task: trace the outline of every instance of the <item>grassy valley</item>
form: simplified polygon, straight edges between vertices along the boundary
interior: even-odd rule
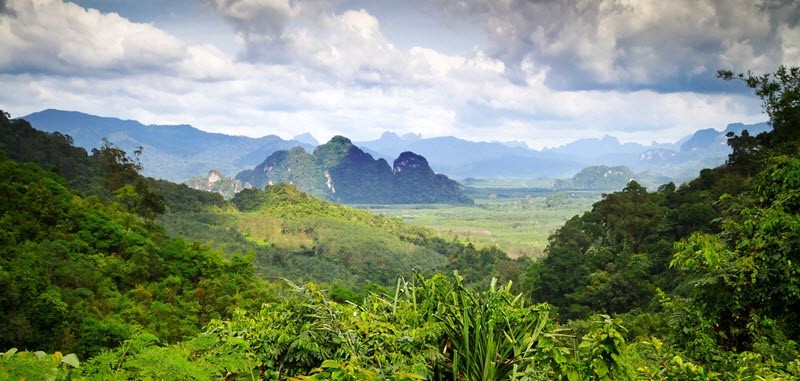
[[[387,205],[361,205],[357,207],[392,218],[400,218],[406,223],[429,228],[448,239],[470,242],[480,246],[496,246],[513,258],[524,256],[538,258],[542,256],[547,245],[549,236],[573,216],[590,210],[593,203],[599,200],[601,196],[600,192],[580,191],[560,193],[559,202],[554,202],[554,198],[559,198],[559,191],[536,188],[491,188],[469,189],[465,192],[475,198],[475,206],[468,206],[443,204]]]

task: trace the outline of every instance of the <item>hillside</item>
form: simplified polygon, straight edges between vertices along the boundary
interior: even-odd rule
[[[230,199],[234,197],[235,194],[245,189],[245,185],[240,181],[234,178],[224,176],[223,174],[216,170],[210,170],[207,176],[199,176],[193,177],[183,182],[186,185],[190,188],[205,191],[218,193],[226,199]]]
[[[253,253],[256,273],[265,276],[279,276],[297,280],[311,280],[333,282],[358,289],[372,283],[388,284],[399,275],[408,275],[412,269],[429,272],[460,267],[472,261],[461,262],[461,255],[472,256],[487,251],[486,266],[477,270],[465,269],[473,282],[483,279],[491,272],[496,261],[507,259],[504,253],[491,249],[477,249],[438,238],[429,230],[313,198],[288,185],[277,185],[263,190],[243,189],[227,204],[220,195],[192,189],[186,186],[140,176],[141,164],[114,146],[105,146],[88,156],[84,149],[72,147],[70,138],[59,133],[47,133],[36,130],[24,119],[9,120],[4,118],[0,124],[0,148],[9,159],[35,163],[58,171],[83,196],[95,196],[107,203],[119,203],[135,213],[162,226],[171,236],[209,243],[213,247],[227,253]],[[341,159],[345,144],[320,145],[318,157],[333,162]],[[411,177],[419,169],[420,160],[397,164]],[[227,180],[212,170],[210,177],[212,185]],[[347,166],[338,166],[337,170],[347,170]],[[198,181],[208,185],[208,178]],[[433,174],[422,171],[423,177]],[[433,182],[441,178],[433,175]]]
[[[0,180],[0,232],[0,286],[4,291],[0,297],[0,318],[5,323],[0,332],[0,347],[36,348],[51,351],[58,349],[87,358],[113,347],[137,332],[148,331],[166,341],[176,341],[188,335],[197,334],[211,319],[228,318],[234,310],[231,301],[243,295],[242,306],[257,304],[264,290],[262,282],[253,276],[253,268],[246,257],[221,253],[204,245],[169,236],[151,221],[155,213],[165,212],[164,197],[153,188],[154,183],[127,171],[130,167],[121,161],[111,168],[102,161],[105,154],[115,152],[108,148],[93,156],[87,156],[85,150],[72,147],[61,134],[47,134],[33,129],[23,120],[10,121],[3,115],[0,119]],[[86,196],[71,189],[73,185],[92,195]],[[13,148],[6,145],[7,140],[14,140]],[[0,375],[4,375],[4,364],[0,364]],[[213,198],[206,204],[213,205]]]
[[[732,151],[724,165],[702,171],[699,177],[680,186],[668,182],[652,193],[633,180],[621,191],[607,194],[588,212],[570,219],[551,236],[543,261],[511,261],[500,251],[442,239],[401,222],[317,199],[286,183],[241,191],[228,204],[218,195],[140,176],[140,163],[108,144],[88,156],[63,135],[38,132],[25,121],[1,117],[0,192],[0,280],[3,323],[0,345],[13,348],[0,355],[0,376],[5,379],[198,379],[483,380],[487,379],[572,380],[791,380],[800,378],[800,260],[800,105],[800,68],[780,68],[777,74],[739,76],[763,98],[774,129],[757,135],[731,134],[727,142]],[[350,149],[341,143],[323,148],[317,157],[337,163]],[[421,157],[401,154],[400,172],[424,168]],[[193,243],[175,235],[199,238]],[[310,279],[330,282],[299,284]],[[65,169],[67,180],[55,172]]]
[[[551,237],[546,258],[528,269],[526,280],[535,300],[544,300],[557,308],[563,321],[585,319],[600,311],[623,316],[631,322],[627,327],[638,336],[660,336],[682,356],[715,371],[721,380],[734,371],[742,379],[756,379],[763,372],[776,371],[779,379],[794,379],[800,376],[795,367],[800,357],[796,344],[800,334],[797,324],[800,296],[797,290],[800,203],[797,190],[800,173],[800,141],[797,97],[800,90],[800,69],[780,67],[778,73],[755,77],[743,74],[739,77],[763,98],[766,112],[771,116],[771,127],[754,136],[743,132],[753,126],[731,125],[726,143],[731,151],[724,165],[701,171],[700,176],[682,185],[665,184],[650,192],[633,181],[621,191],[607,195],[589,212],[571,219]],[[707,131],[697,134],[682,145],[683,152],[694,152],[696,147],[717,144],[719,132]],[[731,370],[730,365],[738,361],[751,363],[748,369]],[[731,79],[735,77],[722,71],[719,77]]]
[[[5,327],[0,333],[0,346],[75,352],[84,360],[141,333],[157,336],[164,344],[196,334],[210,319],[229,318],[235,308],[255,308],[279,286],[267,286],[262,279],[273,278],[332,283],[331,295],[341,301],[363,298],[365,290],[391,286],[399,276],[412,276],[413,270],[425,274],[461,269],[470,276],[469,282],[486,282],[500,263],[516,263],[495,249],[481,249],[435,237],[429,230],[313,198],[288,184],[268,187],[266,191],[247,189],[237,194],[232,203],[225,202],[220,195],[138,175],[140,164],[120,149],[107,145],[87,156],[85,149],[72,147],[69,136],[38,131],[23,119],[8,120],[3,113],[0,119],[0,199],[0,225],[4,234],[0,235],[0,282],[6,291],[0,299]],[[520,272],[503,271],[501,276],[519,280]],[[0,360],[0,376],[6,365]]]
[[[554,185],[556,189],[581,189],[604,190],[616,190],[621,189],[636,177],[634,173],[628,168],[624,166],[611,167],[605,166],[592,166],[583,169],[570,179],[566,180],[556,180]]]
[[[243,171],[237,175],[237,179],[256,188],[279,183],[295,184],[298,188],[314,196],[342,203],[376,204],[381,203],[472,203],[472,200],[465,196],[461,185],[441,174],[435,174],[424,157],[408,152],[402,153],[394,162],[391,168],[385,159],[374,159],[346,138],[339,136],[333,138],[327,143],[319,146],[310,154],[300,147],[274,153],[252,170]]]
[[[225,173],[236,173],[256,165],[273,152],[297,146],[312,147],[299,141],[286,141],[273,135],[256,138],[204,132],[188,125],[144,125],[136,121],[90,115],[78,112],[48,109],[22,117],[40,130],[48,132],[58,132],[72,137],[75,145],[88,150],[101,147],[104,138],[127,152],[132,152],[139,147],[144,148],[140,157],[144,175],[180,183],[192,177],[205,174],[213,168]]]

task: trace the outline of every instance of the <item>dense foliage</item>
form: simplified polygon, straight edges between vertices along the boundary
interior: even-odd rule
[[[176,340],[197,331],[211,319],[228,316],[242,293],[259,290],[248,259],[234,257],[229,260],[206,246],[168,237],[148,220],[130,212],[124,200],[105,204],[95,197],[83,198],[70,191],[61,177],[34,164],[21,164],[5,159],[0,164],[0,176],[3,180],[0,190],[0,244],[3,254],[0,260],[0,286],[4,291],[0,299],[3,324],[0,334],[0,346],[75,352],[82,357],[98,353],[100,349],[117,345],[139,327],[168,340]],[[249,305],[258,302],[248,297],[241,302]],[[122,199],[122,192],[114,192]]]
[[[702,171],[698,178],[678,187],[668,183],[651,193],[632,181],[623,191],[604,196],[591,211],[570,220],[551,237],[546,259],[529,267],[525,285],[535,300],[547,301],[557,307],[561,320],[583,319],[598,311],[627,316],[636,336],[660,335],[671,349],[720,376],[737,369],[751,376],[772,371],[797,375],[800,333],[796,323],[800,309],[800,230],[798,191],[800,187],[800,166],[797,116],[800,112],[798,70],[781,67],[776,73],[758,76],[720,72],[721,78],[742,80],[762,97],[773,128],[754,137],[744,130],[740,135],[728,134],[732,151],[725,165]]]
[[[74,182],[24,160],[37,160],[46,166],[52,155],[34,155],[10,148],[0,162],[0,246],[0,279],[3,325],[0,331],[0,371],[1,378],[117,379],[474,380],[735,380],[800,378],[800,206],[800,143],[797,132],[799,69],[781,68],[773,75],[739,77],[762,97],[773,124],[771,133],[730,135],[731,154],[724,166],[702,171],[697,179],[678,186],[666,184],[651,193],[633,180],[621,191],[606,195],[588,213],[572,218],[551,236],[546,258],[538,262],[516,261],[519,267],[528,265],[523,282],[499,284],[495,277],[518,278],[519,271],[501,272],[509,260],[500,250],[440,239],[424,229],[316,199],[287,184],[240,192],[229,204],[220,197],[140,177],[138,162],[108,145],[83,161],[95,176],[80,193],[68,187]],[[70,155],[67,137],[29,132],[22,122],[7,120],[44,147],[58,147]],[[328,280],[328,284],[293,282],[284,278],[268,284],[254,276],[274,269],[293,279]],[[208,245],[171,238],[169,233],[211,241]],[[339,276],[356,278],[347,284]],[[722,71],[722,78],[738,78]]]
[[[226,203],[220,195],[193,190],[187,186],[141,177],[137,150],[132,158],[109,142],[90,156],[83,150],[72,147],[69,136],[39,132],[23,120],[11,120],[3,113],[3,151],[0,155],[0,220],[1,232],[0,284],[5,291],[0,299],[4,324],[0,332],[0,347],[71,351],[86,359],[104,348],[114,347],[132,335],[154,335],[163,343],[173,342],[196,333],[212,319],[227,317],[236,308],[256,306],[272,294],[257,276],[332,282],[331,296],[337,300],[361,300],[370,289],[378,289],[415,270],[430,274],[455,268],[478,258],[483,262],[470,281],[476,282],[497,275],[493,263],[509,259],[494,249],[479,249],[436,237],[429,231],[365,212],[320,201],[288,185],[271,186],[267,191],[249,190],[240,194],[233,203]],[[178,235],[206,243],[187,242]],[[520,275],[505,271],[506,279]]]
[[[258,311],[250,313],[239,310],[231,320],[211,322],[204,333],[178,344],[167,346],[159,345],[156,337],[144,334],[133,337],[116,350],[106,351],[82,365],[86,377],[101,379],[208,379],[393,380],[454,379],[477,380],[524,379],[607,379],[632,378],[636,372],[618,321],[602,315],[593,320],[584,336],[576,337],[573,330],[556,329],[549,317],[547,305],[528,305],[522,297],[509,293],[509,285],[497,286],[493,283],[487,291],[477,292],[464,287],[457,274],[453,280],[438,276],[428,279],[399,280],[392,294],[372,294],[359,304],[342,304],[329,300],[315,285],[297,286],[281,300],[267,303]]]

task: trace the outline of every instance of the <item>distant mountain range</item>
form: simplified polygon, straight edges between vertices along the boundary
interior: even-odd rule
[[[275,135],[254,138],[205,132],[188,125],[144,125],[136,121],[96,116],[78,112],[49,109],[22,117],[38,129],[47,132],[57,131],[72,137],[75,145],[90,150],[101,146],[103,138],[107,138],[112,143],[130,153],[138,147],[144,147],[140,160],[144,167],[143,174],[180,183],[192,177],[206,174],[212,169],[231,175],[254,167],[275,151],[284,150],[297,146],[312,149],[316,145],[294,140],[286,141]]]
[[[623,143],[611,136],[581,139],[562,146],[539,151],[530,149],[522,142],[474,142],[452,137],[425,138],[414,134],[397,135],[388,131],[378,139],[351,143],[363,153],[386,162],[385,168],[403,152],[412,152],[425,158],[432,170],[456,178],[491,178],[496,177],[533,178],[547,177],[567,178],[590,166],[626,166],[639,175],[660,180],[665,179],[680,182],[696,176],[700,169],[719,165],[725,161],[730,150],[726,144],[728,132],[741,133],[745,128],[753,135],[771,129],[767,123],[748,125],[733,122],[723,132],[712,129],[700,130],[673,143],[654,143],[647,145],[635,143]],[[287,160],[300,160],[300,152],[291,148],[300,146],[307,155],[319,144],[311,134],[303,133],[288,141],[273,135],[257,138],[203,132],[188,125],[166,126],[151,125],[147,126],[135,121],[101,117],[75,112],[52,110],[44,110],[24,117],[37,128],[50,132],[57,131],[72,136],[76,145],[89,149],[98,147],[104,137],[129,152],[139,146],[145,147],[141,158],[146,175],[176,181],[183,181],[195,176],[204,175],[213,169],[229,176],[262,164],[267,157],[278,151],[286,151]]]
[[[464,195],[461,185],[441,174],[435,174],[424,157],[410,152],[402,152],[391,167],[385,159],[375,159],[344,137],[336,136],[327,143],[316,147],[311,155],[299,146],[285,151],[275,152],[253,169],[244,171],[237,175],[237,179],[248,186],[259,188],[280,183],[289,183],[310,194],[322,198],[344,203],[371,203],[375,204],[398,203],[472,203],[473,201]]]
[[[378,157],[386,159],[397,156],[401,152],[410,151],[426,157],[434,170],[456,178],[477,177],[552,177],[569,175],[581,169],[585,165],[566,156],[544,154],[521,145],[498,142],[474,142],[452,137],[419,138],[417,135],[410,139],[386,131],[379,140],[355,142],[357,146],[366,148]]]
[[[358,142],[354,144],[372,151],[373,156],[387,158],[403,151],[412,151],[426,157],[434,169],[455,178],[528,177],[569,177],[586,167],[602,165],[611,166],[625,166],[636,172],[647,172],[645,177],[660,179],[666,178],[679,182],[695,177],[700,169],[718,166],[725,161],[729,152],[726,134],[732,132],[739,134],[746,129],[753,135],[771,129],[768,123],[750,124],[732,123],[723,132],[712,129],[700,130],[673,143],[653,143],[646,145],[635,143],[621,143],[617,138],[607,135],[601,138],[591,138],[581,139],[559,147],[535,151],[518,142],[473,142],[451,137],[421,138],[415,135],[412,140],[387,131],[378,140]]]

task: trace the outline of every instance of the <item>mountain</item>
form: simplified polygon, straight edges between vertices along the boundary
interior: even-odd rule
[[[75,145],[89,150],[101,147],[103,138],[107,138],[110,142],[128,152],[132,152],[139,146],[143,147],[143,152],[140,157],[144,175],[180,182],[194,176],[205,174],[213,167],[224,173],[236,173],[256,165],[273,152],[297,146],[302,146],[312,150],[312,145],[297,141],[286,141],[274,135],[255,138],[204,132],[188,125],[144,125],[136,121],[90,115],[78,112],[49,109],[22,117],[42,131],[51,132],[57,131],[72,137]]]
[[[556,180],[555,185],[556,189],[576,189],[615,190],[624,188],[635,176],[633,172],[628,168],[624,166],[609,167],[604,165],[584,168],[569,180]]]
[[[709,128],[700,130],[673,143],[653,143],[647,146],[634,143],[621,143],[615,138],[607,135],[600,139],[582,139],[557,148],[543,150],[543,153],[565,155],[590,166],[602,165],[611,166],[626,166],[643,177],[657,181],[665,180],[680,183],[695,178],[702,168],[712,168],[722,164],[726,161],[731,150],[727,143],[729,133],[741,134],[746,128],[753,136],[771,129],[770,124],[762,123],[747,125],[740,123],[731,123],[722,131]]]
[[[457,178],[526,177],[568,177],[589,166],[626,166],[636,172],[648,171],[657,176],[665,176],[681,181],[694,177],[701,168],[723,164],[729,151],[725,134],[730,131],[740,133],[743,127],[762,131],[765,124],[751,125],[731,124],[725,131],[703,130],[683,138],[674,143],[653,143],[646,145],[635,143],[622,143],[615,137],[606,135],[601,138],[585,138],[554,148],[546,148],[540,151],[529,149],[525,143],[516,141],[474,142],[452,137],[421,138],[417,135],[409,137],[386,132],[377,140],[354,143],[376,157],[389,159],[404,151],[411,151],[426,157],[433,169]],[[686,155],[681,146],[692,147]]]
[[[421,138],[417,135],[401,137],[391,132],[385,132],[378,140],[355,142],[357,146],[376,152],[374,156],[389,159],[407,151],[416,153],[425,157],[433,169],[450,176],[463,178],[472,177],[496,177],[500,176],[517,177],[533,177],[570,175],[585,165],[567,157],[548,155],[528,148],[522,142],[473,142],[450,136],[445,137]]]
[[[645,171],[660,175],[670,176],[675,182],[679,183],[696,177],[699,171],[704,168],[711,168],[721,165],[728,159],[731,149],[727,144],[727,134],[732,133],[739,135],[746,129],[752,136],[771,130],[771,126],[767,123],[748,124],[732,123],[723,130],[707,129],[699,130],[675,143],[672,148],[657,148],[653,147],[641,153],[636,161],[622,162],[637,172]]]
[[[35,348],[78,353],[82,361],[143,333],[165,344],[199,332],[211,320],[229,318],[239,307],[256,311],[267,300],[282,298],[281,287],[289,287],[285,280],[301,284],[314,280],[335,288],[329,294],[340,301],[364,299],[366,292],[395,284],[399,276],[409,279],[415,274],[458,273],[468,275],[471,284],[487,284],[500,273],[518,280],[525,261],[512,261],[495,247],[477,248],[470,244],[446,240],[428,229],[361,210],[316,199],[287,184],[260,189],[244,189],[227,202],[218,194],[194,190],[184,185],[142,177],[123,152],[106,146],[90,156],[63,134],[38,131],[24,119],[9,120],[0,109],[0,222],[0,320],[8,323],[0,332],[0,348]],[[43,362],[41,353],[25,362],[7,359],[16,353],[12,349],[0,361],[0,379],[45,379],[56,372],[31,372],[32,366]],[[410,155],[396,164],[404,173],[427,172],[422,159]],[[323,161],[340,159],[345,138],[319,155]],[[208,178],[198,179],[210,187],[227,180],[217,171],[210,171]],[[26,376],[8,375],[9,364],[15,364]]]
[[[767,122],[762,123],[747,125],[740,123],[733,123],[728,125],[725,130],[719,131],[712,129],[706,129],[695,132],[690,138],[680,145],[680,152],[694,152],[701,151],[706,156],[714,154],[723,154],[727,156],[731,149],[727,146],[727,133],[733,133],[740,136],[744,130],[748,130],[749,134],[754,136],[760,133],[771,130],[771,127]]]
[[[680,147],[680,152],[686,152],[695,151],[700,149],[717,148],[713,146],[722,133],[714,129],[709,128],[697,131],[685,142]]]
[[[379,172],[384,174],[389,164],[403,152],[413,152],[424,157],[433,171],[457,178],[482,178],[505,177],[528,178],[551,177],[570,177],[588,165],[626,166],[637,173],[647,172],[654,176],[666,176],[679,183],[696,176],[699,170],[724,163],[730,150],[726,143],[729,131],[738,134],[746,128],[753,135],[771,129],[767,123],[747,125],[733,122],[722,131],[706,128],[672,143],[653,143],[649,145],[620,142],[617,138],[607,135],[600,138],[580,139],[568,144],[539,151],[530,149],[521,141],[473,142],[450,136],[445,137],[425,138],[417,134],[398,135],[387,131],[379,139],[354,143],[362,153],[387,162]],[[319,144],[311,134],[303,133],[288,141],[273,135],[257,138],[210,133],[185,125],[164,126],[154,125],[146,126],[136,121],[94,116],[77,112],[46,110],[23,117],[42,130],[70,135],[76,145],[89,150],[100,147],[103,137],[130,153],[140,146],[144,148],[140,158],[145,175],[180,182],[196,176],[205,176],[211,168],[223,173],[237,173],[257,166],[273,153],[301,146],[301,151],[292,151],[293,161],[303,152],[312,152]],[[318,184],[303,189],[319,188],[318,196],[328,192],[326,182],[315,180]]]
[[[444,202],[453,203],[473,203],[470,199],[463,194],[462,186],[458,183],[441,174],[435,174],[424,157],[411,152],[404,152],[393,162],[393,195],[392,200],[397,203],[440,203]]]
[[[676,157],[679,153],[673,150],[666,149],[662,148],[656,148],[654,149],[649,149],[641,153],[639,160],[647,162],[668,162]]]
[[[235,194],[246,188],[242,183],[242,182],[234,178],[227,177],[216,170],[210,170],[207,176],[199,176],[193,177],[183,183],[189,187],[189,188],[218,193],[226,199],[230,199],[234,197]]]
[[[638,143],[621,143],[617,138],[607,135],[599,139],[593,138],[581,139],[556,148],[546,149],[542,151],[544,152],[562,155],[582,160],[597,161],[609,156],[629,154],[639,154],[648,148]]]
[[[336,136],[327,143],[317,147],[311,154],[298,147],[289,150],[275,152],[253,169],[240,172],[235,178],[258,189],[280,183],[294,184],[300,189],[312,195],[334,201],[345,203],[472,203],[472,200],[465,196],[461,185],[441,174],[435,174],[424,157],[410,152],[401,153],[391,167],[384,158],[375,159],[343,136]]]
[[[499,143],[512,148],[520,148],[529,149],[528,144],[523,141],[517,140],[514,140],[510,141],[494,141],[491,143]]]
[[[405,146],[420,139],[408,140],[405,141],[399,136],[393,132],[385,131],[378,140],[370,141],[354,142],[357,146],[364,150],[371,150],[377,153],[381,157],[385,159],[391,157],[395,157],[404,150]]]

